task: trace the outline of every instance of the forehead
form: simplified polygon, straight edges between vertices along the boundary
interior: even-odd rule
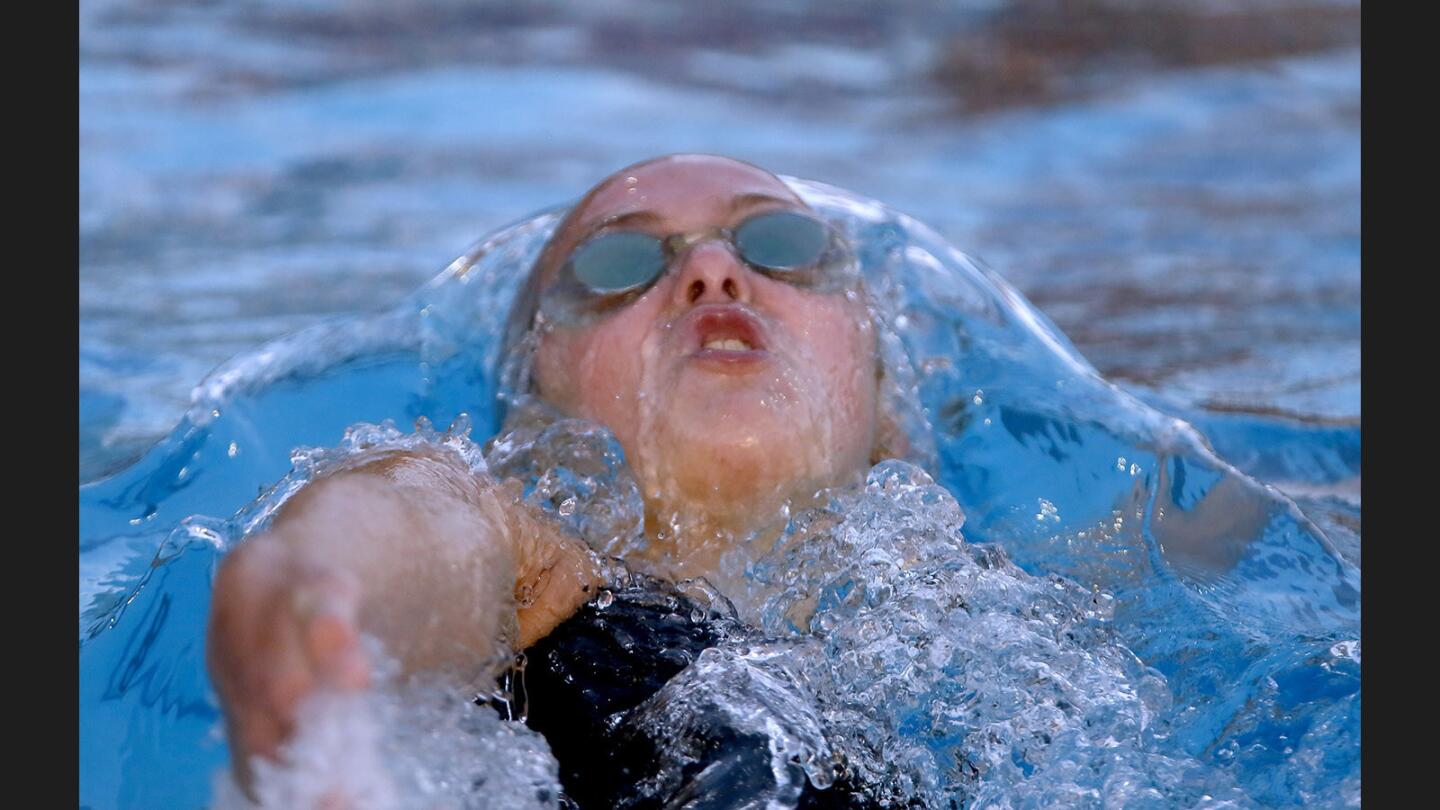
[[[642,212],[655,216],[657,225],[676,230],[685,230],[721,224],[737,203],[755,197],[768,197],[799,203],[799,198],[777,177],[759,168],[732,160],[702,156],[686,156],[662,159],[617,172],[600,183],[585,197],[572,215],[571,224],[580,231],[600,222],[631,213]]]
[[[655,233],[666,234],[685,232],[723,225],[758,199],[778,199],[799,207],[808,207],[779,177],[749,164],[716,156],[682,155],[662,158],[633,166],[611,175],[591,189],[571,211],[553,235],[531,274],[532,297],[555,275],[567,256],[586,236],[602,224],[628,214],[644,215],[644,226]]]

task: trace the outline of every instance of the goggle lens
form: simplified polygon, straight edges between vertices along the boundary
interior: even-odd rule
[[[731,243],[737,256],[751,267],[795,285],[829,291],[841,289],[855,281],[846,270],[854,263],[843,259],[848,253],[835,254],[832,229],[822,221],[795,211],[771,211],[748,218],[731,232],[720,229],[713,234],[677,235],[664,239],[636,231],[603,232],[583,242],[571,255],[560,280],[544,294],[541,307],[558,321],[577,323],[634,299],[666,272],[669,262],[697,239],[720,237]]]
[[[814,266],[822,259],[829,245],[830,235],[825,225],[810,217],[789,211],[778,211],[756,216],[747,220],[734,233],[734,243],[738,253],[747,263],[773,271],[785,271]]]
[[[650,283],[664,271],[666,260],[662,244],[652,236],[634,232],[615,232],[602,235],[587,242],[574,252],[571,259],[572,270],[577,280],[593,291],[606,294],[625,292]]]

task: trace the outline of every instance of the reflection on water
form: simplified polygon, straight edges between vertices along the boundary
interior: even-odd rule
[[[926,221],[945,238],[815,185],[807,192],[844,210],[880,255],[901,256],[903,311],[889,313],[937,439],[935,475],[965,515],[963,544],[943,498],[905,519],[942,537],[921,550],[972,578],[936,592],[923,567],[907,579],[795,582],[839,595],[815,620],[837,622],[830,652],[903,655],[937,640],[923,631],[881,646],[857,627],[918,610],[972,643],[935,660],[933,672],[971,672],[1000,699],[1018,701],[1014,722],[974,739],[954,706],[993,710],[937,680],[912,679],[895,705],[831,702],[834,715],[905,739],[933,735],[914,755],[934,766],[962,749],[966,790],[1018,796],[1038,766],[1033,795],[1089,795],[1096,773],[1069,779],[1106,741],[1073,734],[1035,744],[1046,722],[1071,731],[1066,685],[1006,691],[1022,673],[984,643],[1019,643],[1051,672],[1097,683],[1096,728],[1117,728],[1152,713],[1104,774],[1171,797],[1245,795],[1243,803],[1359,802],[1359,52],[1346,27],[1353,5],[1296,3],[1285,16],[1325,7],[1315,31],[1274,50],[1232,37],[1233,55],[1204,58],[1206,37],[1250,13],[1225,2],[1138,17],[1101,2],[1059,4],[1088,20],[1041,58],[1020,45],[1064,32],[1004,12],[1053,6],[1031,1],[939,13],[927,5],[739,3],[740,13],[640,0],[569,12],[547,4],[443,3],[422,10],[387,3],[153,3],[130,0],[81,5],[81,478],[139,463],[80,492],[82,802],[92,806],[195,806],[226,759],[200,644],[214,560],[266,512],[247,502],[289,472],[293,447],[334,445],[354,421],[473,418],[478,440],[495,428],[493,324],[520,266],[553,220],[541,218],[481,260],[480,284],[442,279],[383,316],[337,322],[253,354],[256,346],[334,315],[389,310],[482,233],[575,195],[616,166],[665,151],[715,151],[857,190]],[[618,472],[609,442],[570,431],[566,444],[593,454],[568,478],[509,457],[510,474],[536,477],[531,496],[552,506]],[[719,669],[788,666],[825,683],[839,659],[816,654],[778,663],[730,650],[708,664]],[[621,497],[571,513],[586,536],[633,512]],[[1061,328],[1058,333],[1005,285],[949,250],[945,240],[986,258]],[[984,636],[941,608],[956,597],[1011,631]],[[865,533],[826,536],[825,544],[869,549],[882,569],[891,549]],[[1185,21],[1166,53],[1124,36]],[[994,86],[986,59],[1012,66],[1029,84]],[[1094,654],[1069,648],[1059,626],[1093,634]],[[926,486],[910,480],[865,496],[905,499]],[[896,589],[869,605],[842,598],[882,584]],[[190,395],[211,367],[243,351],[247,355]],[[1294,498],[1287,501],[1218,460],[1207,450]],[[1110,20],[1114,39],[1095,45],[1096,20]],[[1087,606],[1083,589],[1113,598],[1103,611]],[[1050,574],[1071,582],[1042,599]]]
[[[1108,383],[1014,289],[915,220],[830,186],[794,181],[797,190],[848,233],[874,292],[883,356],[934,431],[935,479],[899,461],[877,465],[864,493],[839,493],[822,509],[794,513],[774,548],[753,560],[726,558],[714,584],[766,638],[719,645],[700,670],[635,709],[633,728],[681,768],[703,748],[705,717],[729,718],[746,739],[769,732],[777,782],[756,785],[783,802],[841,772],[881,797],[920,797],[933,804],[970,796],[1066,796],[1078,803],[1281,804],[1328,799],[1359,802],[1359,567],[1290,501],[1223,462],[1194,428]],[[480,436],[497,431],[498,319],[530,260],[558,219],[551,211],[495,236],[390,312],[326,325],[247,354],[209,378],[177,432],[133,467],[81,491],[82,791],[95,806],[202,798],[225,755],[199,652],[213,564],[229,545],[259,526],[323,459],[375,441],[417,441],[393,428],[354,428],[338,450],[286,456],[293,447],[331,445],[357,420],[447,423],[468,412]],[[643,511],[612,437],[568,422],[546,431],[524,423],[488,450],[498,472],[518,478],[532,502],[554,511],[602,550],[636,544]],[[1257,463],[1284,479],[1334,487],[1359,475],[1330,454],[1329,435],[1253,417],[1222,435],[1268,430],[1274,442],[1253,447]],[[679,788],[685,775],[661,768],[656,790]],[[410,718],[375,743],[417,733]],[[553,773],[544,752],[535,752],[534,773]],[[188,770],[173,777],[165,766],[182,759]],[[1358,447],[1358,427],[1340,438]]]
[[[1156,4],[1016,2],[938,12],[931,4],[745,3],[713,9],[642,0],[575,9],[494,2],[394,6],[390,3],[164,3],[106,0],[81,7],[81,478],[113,469],[165,433],[188,404],[189,387],[221,360],[333,314],[382,309],[411,290],[483,232],[579,192],[621,164],[668,151],[713,151],[854,188],[916,215],[1003,272],[1049,315],[1103,373],[1179,405],[1355,423],[1359,415],[1359,96],[1358,5],[1302,2],[1257,12],[1234,4]],[[993,89],[994,77],[1025,74],[1047,83],[1041,107],[1025,89]],[[964,109],[977,93],[997,99],[984,114]],[[1021,47],[1032,40],[1053,43],[1043,59]]]

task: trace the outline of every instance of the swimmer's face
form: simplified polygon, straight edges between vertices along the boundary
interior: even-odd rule
[[[703,508],[712,518],[735,520],[726,510],[750,510],[792,495],[839,482],[864,470],[875,442],[877,415],[876,339],[859,288],[806,287],[754,269],[739,258],[731,242],[710,237],[678,250],[656,282],[640,295],[585,319],[543,319],[534,369],[539,394],[568,413],[602,423],[616,434],[651,506],[676,510]],[[763,212],[809,210],[780,179],[753,166],[714,156],[676,156],[645,163],[613,175],[590,192],[562,223],[536,270],[543,291],[562,278],[566,261],[602,224],[624,216],[622,227],[660,238],[734,227]]]

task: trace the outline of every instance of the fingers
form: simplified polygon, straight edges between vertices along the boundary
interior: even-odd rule
[[[354,624],[338,616],[328,614],[315,617],[306,631],[306,643],[314,673],[321,684],[341,691],[353,691],[368,688],[370,681],[370,669],[361,645],[359,635]]]
[[[233,762],[245,763],[251,755],[258,755],[273,760],[278,758],[279,748],[288,736],[288,731],[273,713],[251,709],[239,708],[227,713]]]
[[[355,806],[347,795],[339,791],[333,791],[323,794],[317,801],[316,806],[316,810],[350,810]]]
[[[337,573],[308,571],[300,574],[300,583],[288,589],[289,597],[278,600],[281,607],[270,628],[272,644],[267,655],[255,662],[268,705],[287,736],[292,728],[299,702],[319,689],[355,690],[365,688],[369,681],[369,669],[363,653],[357,623],[359,590],[353,581]]]
[[[346,691],[362,689],[369,686],[369,666],[362,647],[358,628],[359,588],[353,577],[331,572],[324,572],[311,576],[302,590],[297,591],[295,602],[302,608],[297,612],[303,650],[316,685]]]
[[[303,635],[291,612],[279,604],[265,614],[264,624],[257,633],[257,643],[240,654],[248,653],[242,664],[242,686],[235,698],[236,713],[256,729],[242,738],[248,744],[252,738],[266,746],[254,751],[274,759],[279,745],[293,734],[298,703],[314,690],[315,680],[310,662],[303,648]]]
[[[209,646],[212,676],[224,705],[236,762],[257,754],[275,761],[283,744],[294,734],[299,703],[320,689],[355,691],[369,687],[370,671],[358,628],[360,589],[353,579],[334,571],[296,565],[291,561],[255,553],[220,572],[212,608]]]

